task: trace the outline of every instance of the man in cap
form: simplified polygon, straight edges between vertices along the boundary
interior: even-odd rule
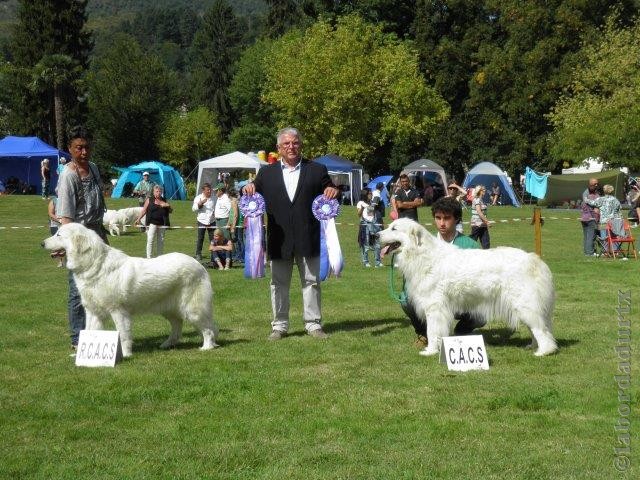
[[[153,194],[153,188],[155,185],[155,183],[149,179],[149,172],[145,171],[142,175],[142,180],[139,181],[135,187],[133,193],[134,195],[139,197],[139,205],[143,206],[147,198],[152,198]]]

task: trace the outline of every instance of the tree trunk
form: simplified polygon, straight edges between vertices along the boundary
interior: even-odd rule
[[[54,107],[55,125],[57,148],[60,150],[64,150],[65,147],[64,142],[65,142],[63,114],[63,105],[59,86],[54,86]]]

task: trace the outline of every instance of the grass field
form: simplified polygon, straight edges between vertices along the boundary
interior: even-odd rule
[[[37,197],[0,197],[0,271],[3,281],[0,297],[0,426],[0,478],[27,479],[417,479],[595,479],[638,478],[640,457],[631,455],[631,466],[621,474],[614,466],[614,448],[619,446],[614,428],[624,405],[631,405],[632,453],[640,447],[633,433],[640,430],[636,381],[639,354],[633,354],[632,399],[621,403],[614,378],[620,362],[616,354],[618,290],[631,290],[631,337],[636,341],[640,263],[582,257],[582,232],[575,212],[544,210],[543,256],[554,274],[557,296],[554,324],[560,351],[555,355],[539,359],[523,348],[531,340],[523,327],[511,335],[501,323],[482,330],[491,364],[489,372],[451,373],[435,359],[418,356],[413,331],[388,292],[388,269],[364,269],[360,264],[356,241],[356,210],[349,206],[341,215],[338,229],[347,264],[342,278],[323,283],[323,316],[329,339],[321,342],[303,334],[299,288],[292,288],[291,335],[279,342],[268,342],[270,315],[268,279],[246,280],[238,267],[229,272],[211,271],[215,317],[221,331],[218,350],[200,352],[200,336],[188,326],[179,349],[161,352],[158,347],[170,330],[166,320],[156,317],[139,317],[134,325],[134,355],[112,369],[75,368],[69,349],[66,310],[67,289],[66,272],[56,266],[39,244],[47,236],[45,203]],[[491,207],[488,217],[500,221],[491,230],[492,246],[509,245],[533,251],[533,227],[524,218],[531,216],[531,208]],[[164,249],[193,254],[195,231],[178,228],[167,233]],[[110,242],[132,256],[144,254],[145,236],[132,232]],[[194,224],[189,202],[174,202],[173,226]],[[130,206],[131,200],[107,200],[111,208]],[[420,209],[421,221],[429,221],[429,211]]]

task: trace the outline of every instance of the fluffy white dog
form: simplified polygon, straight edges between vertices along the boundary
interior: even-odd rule
[[[124,232],[126,232],[126,227],[134,225],[136,220],[143,209],[143,207],[129,207],[131,208],[126,208],[118,210],[119,215],[121,215],[123,219],[122,230]],[[141,220],[141,222],[144,222],[144,216]]]
[[[487,321],[504,320],[511,328],[516,329],[520,323],[524,323],[532,333],[532,347],[537,348],[535,355],[540,356],[550,354],[558,349],[552,333],[552,318],[555,296],[551,272],[546,264],[536,255],[516,248],[502,247],[487,250],[473,249],[462,249],[437,239],[419,224],[409,219],[398,219],[378,234],[385,253],[396,251],[395,262],[405,279],[405,285],[419,318],[426,319],[428,344],[423,354],[429,355],[438,353],[442,337],[449,335],[454,321],[454,315],[469,312],[473,317]]]
[[[46,239],[42,245],[56,255],[66,252],[68,269],[72,271],[86,312],[86,329],[102,329],[104,320],[111,316],[120,335],[124,357],[132,355],[132,316],[141,313],[156,313],[164,316],[171,324],[171,334],[160,348],[170,348],[180,340],[183,320],[187,320],[201,331],[204,341],[201,349],[206,350],[216,347],[215,338],[218,333],[212,318],[212,289],[208,273],[198,261],[181,253],[172,253],[151,259],[131,257],[103,243],[96,233],[77,223],[72,223],[61,226],[55,235]]]
[[[103,217],[103,225],[109,232],[113,236],[118,235],[119,237],[121,231],[125,233],[125,226],[127,222],[127,216],[119,210],[106,210]]]

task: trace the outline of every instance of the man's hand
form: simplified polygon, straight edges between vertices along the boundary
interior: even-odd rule
[[[330,199],[334,199],[338,196],[340,192],[341,191],[336,188],[332,187],[326,187],[323,193],[326,198]]]

